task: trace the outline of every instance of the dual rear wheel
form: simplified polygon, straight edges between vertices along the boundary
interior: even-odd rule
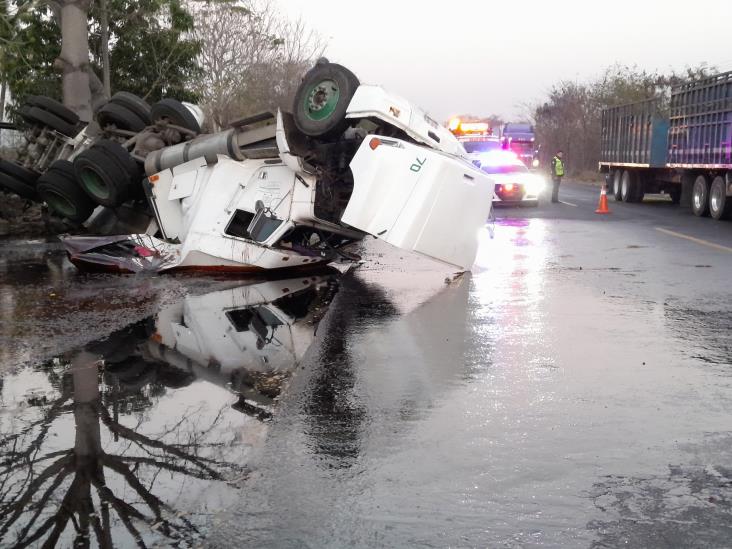
[[[613,176],[613,186],[612,193],[616,200],[630,203],[641,202],[644,197],[644,187],[642,178],[638,172],[627,170],[617,170]]]
[[[732,197],[727,197],[725,179],[721,176],[716,176],[711,180],[705,175],[699,175],[694,181],[692,189],[692,211],[697,216],[710,216],[717,220],[729,218],[732,213]]]

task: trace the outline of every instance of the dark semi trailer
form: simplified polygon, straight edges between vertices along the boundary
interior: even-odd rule
[[[690,207],[695,215],[722,219],[732,216],[732,71],[675,86],[671,91],[670,99],[658,98],[605,109],[602,116],[600,172],[605,173],[610,192],[618,201],[641,202],[645,194],[667,193],[675,203]]]

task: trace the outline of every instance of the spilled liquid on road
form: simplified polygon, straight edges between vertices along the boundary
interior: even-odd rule
[[[58,545],[218,547],[671,547],[728,547],[732,534],[732,326],[729,314],[728,259],[705,251],[679,258],[635,231],[624,239],[631,249],[612,240],[598,241],[587,222],[504,219],[483,234],[475,273],[456,277],[379,249],[375,260],[346,275],[327,272],[278,280],[206,281],[182,278],[80,278],[62,270],[54,284],[39,276],[35,290],[5,277],[3,318],[17,320],[19,312],[56,307],[41,324],[68,329],[55,315],[84,314],[89,331],[95,318],[106,326],[141,313],[101,340],[74,324],[81,344],[68,346],[49,329],[48,338],[66,350],[47,361],[8,359],[27,363],[3,375],[0,410],[0,537],[3,545]],[[78,295],[86,306],[76,311]]]
[[[281,280],[230,284],[230,288],[184,299],[160,310],[158,314],[47,362],[1,377],[0,440],[0,540],[23,547],[37,543],[67,547],[73,544],[123,547],[154,544],[192,546],[207,536],[210,515],[242,497],[242,487],[249,474],[248,455],[262,443],[279,397],[313,341],[319,324],[337,290],[337,275],[331,273]]]

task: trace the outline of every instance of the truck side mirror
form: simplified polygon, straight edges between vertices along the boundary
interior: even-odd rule
[[[264,203],[260,200],[255,201],[255,214],[252,220],[247,227],[247,232],[254,241],[259,242],[263,242],[282,224],[282,220],[277,219],[273,212],[264,206]]]

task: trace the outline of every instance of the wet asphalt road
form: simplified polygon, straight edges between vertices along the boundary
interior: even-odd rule
[[[696,218],[662,201],[639,205],[610,204],[611,216],[595,216],[598,189],[565,184],[561,204],[499,210],[492,239],[486,231],[473,274],[455,278],[449,269],[369,242],[366,264],[346,275],[329,272],[270,281],[200,279],[189,277],[87,277],[70,269],[52,246],[5,243],[1,269],[2,398],[0,402],[0,534],[3,547],[21,539],[33,546],[49,539],[64,547],[91,539],[91,545],[136,546],[135,538],[149,546],[288,547],[732,547],[732,289],[732,224]]]

